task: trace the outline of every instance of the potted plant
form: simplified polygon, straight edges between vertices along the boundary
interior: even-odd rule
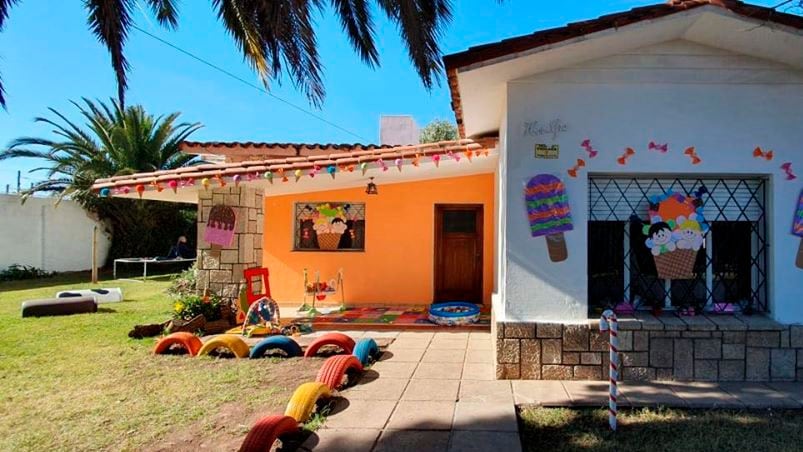
[[[220,333],[226,331],[230,326],[227,316],[224,317],[223,312],[225,305],[222,298],[215,295],[204,295],[188,294],[180,296],[174,303],[173,314],[173,326],[172,331],[185,331],[194,332],[201,329],[208,333]]]

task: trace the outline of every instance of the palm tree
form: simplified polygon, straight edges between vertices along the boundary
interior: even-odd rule
[[[111,105],[84,99],[82,103],[73,102],[86,124],[81,127],[53,108],[48,109],[55,118],[37,117],[35,121],[52,127],[54,139],[30,137],[22,137],[11,142],[8,148],[0,153],[0,161],[15,158],[29,158],[41,161],[42,165],[31,172],[43,172],[47,178],[23,192],[23,200],[36,192],[56,193],[60,201],[65,195],[77,201],[87,210],[108,221],[114,234],[111,256],[159,255],[179,235],[193,235],[195,206],[181,206],[177,209],[175,204],[122,199],[102,198],[92,194],[90,189],[96,179],[144,171],[168,170],[200,163],[196,156],[180,153],[179,145],[202,126],[198,123],[178,123],[179,113],[156,117],[147,113],[141,105],[124,108],[117,102],[111,100]]]
[[[323,12],[328,4],[338,17],[352,47],[362,60],[373,68],[380,64],[375,42],[373,7],[377,8],[396,25],[408,51],[409,56],[425,86],[431,88],[441,69],[439,41],[446,24],[452,19],[451,0],[327,0],[211,0],[213,8],[249,64],[259,75],[266,87],[269,80],[278,79],[284,67],[297,87],[304,92],[313,105],[320,106],[325,94],[321,76],[322,68],[319,59],[313,14]],[[124,54],[124,47],[130,30],[135,27],[131,14],[139,0],[84,0],[90,29],[107,48],[110,54],[118,85],[118,102],[124,103],[129,64]],[[177,0],[145,0],[158,22],[167,29],[175,29],[178,24]],[[2,30],[10,9],[21,0],[0,0],[0,30]],[[2,83],[0,79],[0,105],[5,107]]]

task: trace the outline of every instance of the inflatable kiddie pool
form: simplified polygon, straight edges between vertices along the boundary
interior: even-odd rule
[[[457,326],[466,325],[474,323],[479,319],[480,313],[480,308],[473,303],[457,301],[453,302],[434,303],[430,306],[429,313],[429,320],[435,324],[449,326]]]

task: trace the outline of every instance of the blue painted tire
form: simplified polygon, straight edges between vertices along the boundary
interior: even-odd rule
[[[278,349],[284,352],[289,357],[297,357],[303,355],[303,351],[297,342],[285,336],[271,336],[257,343],[250,351],[250,359],[257,359],[262,358],[267,351],[273,349]]]
[[[429,320],[439,325],[454,326],[459,326],[474,323],[479,319],[480,313],[480,309],[477,305],[467,302],[446,302],[442,303],[436,303],[432,304],[429,310]]]
[[[353,353],[361,363],[364,366],[368,365],[373,358],[380,352],[377,344],[373,338],[361,338],[356,344]]]

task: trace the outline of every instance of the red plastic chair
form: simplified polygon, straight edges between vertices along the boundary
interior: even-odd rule
[[[263,297],[271,298],[269,280],[269,272],[267,268],[259,267],[252,268],[244,269],[244,277],[246,281],[247,288],[246,289],[246,298],[249,306],[258,300]],[[261,278],[262,293],[254,293],[253,285],[255,278]]]

